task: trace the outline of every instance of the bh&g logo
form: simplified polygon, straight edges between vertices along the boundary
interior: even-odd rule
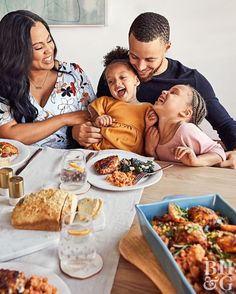
[[[205,277],[205,281],[203,285],[204,289],[209,291],[213,290],[217,287],[221,289],[222,290],[228,290],[228,291],[232,290],[233,280],[233,274],[236,273],[236,269],[233,265],[232,261],[227,262],[224,260],[220,260],[220,263],[213,261],[206,261]]]

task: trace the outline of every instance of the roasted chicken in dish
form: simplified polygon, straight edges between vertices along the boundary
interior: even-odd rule
[[[178,243],[179,244],[199,244],[206,248],[207,244],[207,239],[206,235],[203,230],[203,229],[199,224],[188,222],[183,225],[179,225],[176,227],[176,231],[174,237],[174,242]]]
[[[231,234],[229,235],[222,234],[224,235],[220,237],[218,237],[216,242],[217,244],[222,250],[223,251],[227,253],[232,253],[236,254],[236,235]]]
[[[203,226],[207,226],[206,225],[210,226],[214,226],[217,222],[219,220],[219,216],[211,209],[207,208],[208,207],[196,206],[198,207],[193,207],[188,210],[188,217],[192,222],[197,223]]]
[[[152,224],[154,229],[167,246],[174,258],[186,277],[192,285],[195,291],[202,294],[207,293],[207,281],[214,280],[215,286],[211,293],[227,293],[222,290],[222,286],[226,289],[232,288],[230,293],[236,293],[236,225],[229,224],[227,219],[211,209],[206,207],[200,206],[189,208],[182,208],[174,203],[169,203],[168,212],[160,217],[154,217]],[[209,263],[212,268],[209,274]]]

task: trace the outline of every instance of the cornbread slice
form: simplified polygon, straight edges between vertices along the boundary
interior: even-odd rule
[[[19,201],[12,213],[11,218],[11,222],[14,227],[18,229],[40,230],[53,231],[58,231],[61,229],[61,225],[62,219],[66,214],[75,212],[77,204],[77,201],[73,194],[59,189],[45,189],[38,192],[29,194]]]
[[[78,201],[78,218],[82,221],[90,218],[94,219],[98,217],[101,211],[103,206],[103,202],[102,199],[98,198],[92,199],[94,198],[83,198]]]

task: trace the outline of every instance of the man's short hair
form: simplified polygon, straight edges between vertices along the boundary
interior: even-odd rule
[[[145,12],[136,17],[132,24],[131,25],[129,32],[129,36],[133,34],[136,39],[141,42],[149,42],[155,40],[159,38],[166,43],[170,42],[169,41],[170,31],[169,23],[167,19],[163,16],[159,14],[152,12]]]

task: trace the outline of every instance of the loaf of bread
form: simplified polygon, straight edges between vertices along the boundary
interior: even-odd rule
[[[13,211],[11,217],[11,222],[14,227],[18,229],[40,230],[53,231],[59,231],[61,228],[62,219],[66,214],[73,213],[76,211],[77,202],[76,197],[72,194],[68,192],[62,190],[56,189],[46,189],[38,192],[29,194],[19,201]]]

